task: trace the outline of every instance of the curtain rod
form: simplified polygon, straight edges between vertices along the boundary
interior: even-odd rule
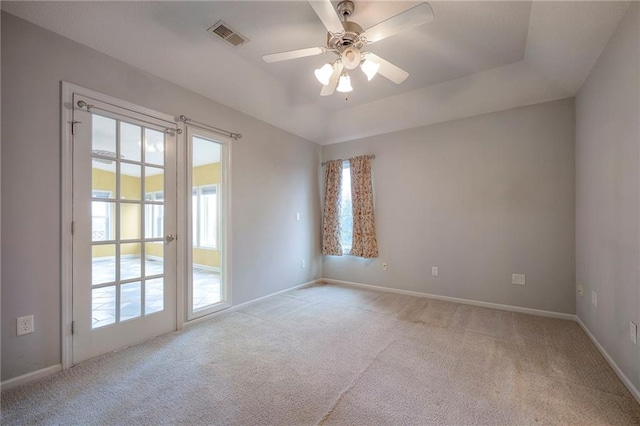
[[[228,136],[232,138],[237,140],[242,138],[242,134],[232,132],[222,129],[203,123],[194,120],[189,118],[184,115],[179,115],[179,119],[186,124],[190,124],[204,129],[206,130],[210,130],[221,135]]]
[[[78,100],[76,104],[80,109],[86,109],[87,113],[92,113],[93,109],[105,112],[126,118],[130,118],[128,116],[118,112],[98,107],[94,105],[88,103],[83,100]],[[163,126],[158,123],[156,123],[135,117],[132,118],[135,120],[144,123],[160,127],[165,127],[165,133],[175,133],[180,134],[182,133],[182,129]],[[166,120],[147,114],[141,113],[137,111],[115,105],[105,102],[103,103],[128,111],[135,113],[140,115],[149,117],[159,121],[170,123]]]
[[[374,159],[376,158],[375,154],[372,154],[367,156],[370,159]],[[338,162],[339,161],[344,161],[352,159],[350,158],[345,160],[343,159],[337,159]],[[329,162],[327,161],[321,163],[322,166],[326,165]],[[336,160],[332,160],[335,161],[337,161]]]

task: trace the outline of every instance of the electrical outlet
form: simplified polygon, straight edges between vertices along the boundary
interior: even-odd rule
[[[597,293],[594,291],[592,291],[591,294],[591,302],[593,306],[597,308],[598,300]]]
[[[512,284],[516,285],[520,285],[524,286],[526,283],[526,278],[525,274],[512,274]]]
[[[383,271],[387,271],[388,269],[388,264],[385,262],[383,262],[381,266]]]
[[[630,328],[630,340],[635,344],[637,344],[637,325],[632,321],[629,322]]]
[[[300,221],[301,217],[300,212],[296,212],[296,221]]]
[[[301,269],[304,269],[306,266],[305,260],[301,260]]]
[[[584,295],[584,289],[582,284],[578,284],[577,289],[577,293],[582,296]]]
[[[26,334],[33,333],[34,331],[34,318],[32,314],[28,316],[18,317],[17,320],[17,334],[18,336]]]
[[[431,275],[434,276],[438,276],[439,274],[439,268],[437,267],[432,267],[431,270]]]

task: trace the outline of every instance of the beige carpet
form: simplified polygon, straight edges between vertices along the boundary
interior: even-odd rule
[[[309,425],[316,424],[369,425],[480,424],[502,425],[521,424],[640,424],[640,407],[576,323],[504,312],[427,299],[322,284],[280,295],[178,332],[89,361],[51,377],[2,394],[2,424],[125,424],[228,424]]]

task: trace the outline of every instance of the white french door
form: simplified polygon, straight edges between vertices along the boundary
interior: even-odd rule
[[[228,138],[206,130],[187,125],[186,138],[186,183],[185,194],[190,194],[191,199],[186,202],[187,244],[186,256],[187,296],[187,320],[192,320],[226,308],[230,306],[229,278],[228,233],[230,216],[229,211],[229,177],[230,142]]]
[[[177,253],[176,230],[176,137],[166,122],[113,104],[73,94],[73,204],[72,269],[73,365],[84,360],[176,329],[176,259]]]

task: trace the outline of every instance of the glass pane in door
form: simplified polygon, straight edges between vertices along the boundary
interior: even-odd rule
[[[192,181],[191,217],[192,227],[192,265],[191,269],[192,297],[192,311],[202,310],[222,301],[221,274],[220,229],[220,202],[219,192],[221,185],[221,145],[215,141],[193,136],[192,143],[192,167],[191,171]]]
[[[164,247],[164,216],[165,200],[163,188],[165,175],[164,158],[165,134],[157,130],[94,114],[92,138],[91,234],[92,272],[92,328],[99,328],[126,321],[130,322],[147,315],[165,310]],[[143,136],[146,144],[143,149]]]

